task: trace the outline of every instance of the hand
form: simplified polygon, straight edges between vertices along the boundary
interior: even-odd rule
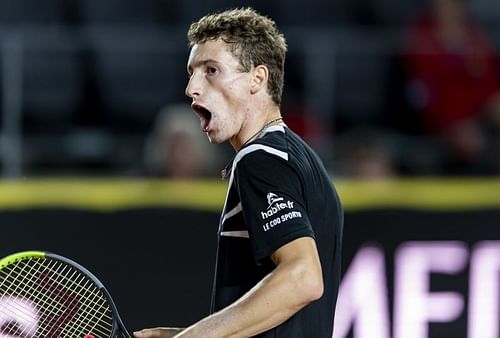
[[[182,332],[184,330],[181,328],[165,328],[161,327],[163,328],[144,329],[136,332],[134,332],[134,337],[139,338],[168,338],[173,337]]]

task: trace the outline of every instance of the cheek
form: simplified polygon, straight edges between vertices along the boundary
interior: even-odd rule
[[[221,91],[224,96],[225,100],[232,105],[241,105],[247,101],[250,90],[249,85],[247,80],[245,76],[240,76],[231,80],[225,81]]]
[[[247,112],[246,114],[248,103],[248,99],[240,90],[235,90],[227,95],[225,98],[226,108],[227,106],[227,112],[232,119],[236,122],[240,122],[245,119]]]
[[[248,97],[247,83],[240,78],[239,80],[226,81],[220,82],[218,86],[214,88],[212,99],[212,102],[215,103],[214,107],[217,107],[217,115],[216,119],[222,121],[225,128],[230,128],[231,130],[238,127],[246,118],[246,109]]]

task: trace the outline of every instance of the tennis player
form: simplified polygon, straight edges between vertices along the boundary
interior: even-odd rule
[[[218,232],[218,248],[211,314],[186,329],[166,328],[147,329],[135,333],[135,337],[276,337],[331,338],[339,280],[343,215],[339,199],[328,175],[319,158],[308,145],[284,124],[280,111],[286,49],[285,37],[277,30],[275,22],[249,8],[232,10],[206,16],[191,25],[188,34],[191,48],[188,64],[189,82],[185,92],[192,100],[192,109],[199,115],[201,127],[212,143],[219,144],[228,140],[237,153],[225,172],[229,179],[229,186]]]

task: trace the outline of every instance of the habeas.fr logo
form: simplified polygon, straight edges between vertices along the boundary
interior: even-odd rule
[[[295,203],[291,201],[283,202],[284,198],[270,192],[267,195],[268,207],[266,211],[261,211],[261,213],[262,219],[266,219],[274,215],[280,211],[286,209],[293,209],[293,204]]]

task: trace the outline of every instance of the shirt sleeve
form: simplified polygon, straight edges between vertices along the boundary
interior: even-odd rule
[[[300,237],[315,237],[307,213],[302,182],[298,174],[287,161],[264,151],[255,151],[238,162],[235,173],[235,179],[246,225],[248,229],[250,241],[255,261],[258,262],[271,255],[282,246]]]

